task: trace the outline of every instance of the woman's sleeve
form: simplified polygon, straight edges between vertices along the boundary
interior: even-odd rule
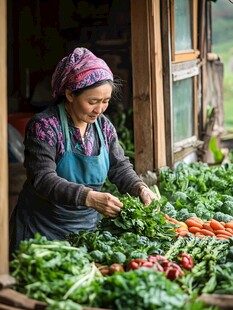
[[[136,173],[133,167],[132,163],[130,163],[129,158],[125,156],[123,149],[119,143],[118,138],[116,131],[115,131],[111,138],[109,146],[110,169],[108,176],[109,180],[116,185],[121,194],[128,193],[133,196],[139,196],[139,189],[141,185],[147,186],[139,177]]]
[[[58,176],[56,172],[56,161],[59,152],[62,152],[64,148],[63,144],[61,131],[58,130],[56,122],[56,118],[47,120],[49,119],[32,120],[27,127],[25,142],[25,160],[24,164],[27,172],[27,181],[30,182],[38,194],[55,204],[61,204],[69,206],[73,206],[84,205],[87,194],[91,189],[86,187],[83,185],[77,185],[76,183],[70,182]]]

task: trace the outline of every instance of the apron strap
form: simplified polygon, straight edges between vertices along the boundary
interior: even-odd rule
[[[101,144],[102,147],[104,147],[104,143],[106,143],[104,141],[103,134],[100,128],[98,121],[96,119],[95,124],[98,134]]]
[[[58,104],[59,111],[60,115],[62,129],[64,140],[65,146],[65,150],[67,151],[71,151],[71,147],[69,131],[67,119],[66,113],[64,105],[64,102],[62,102]]]
[[[71,152],[71,146],[69,130],[68,125],[66,113],[64,105],[64,102],[62,102],[58,104],[58,105],[60,116],[62,129],[64,140],[65,146],[65,150],[69,152],[70,150]],[[96,119],[95,124],[98,133],[99,139],[100,137],[101,146],[104,147],[104,141],[103,134],[100,128],[98,121]]]

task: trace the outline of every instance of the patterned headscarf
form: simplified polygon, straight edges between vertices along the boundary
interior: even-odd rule
[[[52,94],[55,99],[59,96],[65,94],[65,89],[69,89],[73,91],[89,86],[99,81],[106,80],[108,79],[113,80],[113,75],[110,69],[103,59],[97,57],[91,52],[85,48],[76,48],[71,54],[61,60],[56,67],[54,72],[52,76]]]

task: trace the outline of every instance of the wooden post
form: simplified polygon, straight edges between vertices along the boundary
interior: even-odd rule
[[[8,237],[8,160],[7,137],[7,46],[6,27],[7,21],[6,0],[0,0],[0,10],[1,14],[0,25],[0,87],[1,100],[0,127],[0,193],[0,288],[8,286],[14,283],[14,279],[9,276],[9,272]]]
[[[131,26],[132,48],[131,46],[132,54],[132,69],[133,91],[134,126],[135,165],[135,170],[140,174],[145,174],[148,170],[152,171],[154,166],[153,159],[153,142],[152,119],[151,81],[150,52],[149,29],[147,3],[148,1],[135,0],[131,2]]]
[[[131,24],[132,46],[133,97],[134,119],[134,134],[135,156],[135,168],[138,174],[145,174],[149,171],[153,171],[162,166],[166,165],[165,129],[164,118],[163,80],[160,19],[160,0],[149,0],[143,1],[139,0],[131,1]]]
[[[160,0],[149,0],[148,3],[148,15],[150,27],[150,44],[151,64],[152,72],[151,77],[152,107],[153,130],[154,148],[154,170],[155,170],[161,167],[166,166],[166,156],[165,133],[165,124],[164,107],[163,84],[162,50],[161,34],[160,5]]]

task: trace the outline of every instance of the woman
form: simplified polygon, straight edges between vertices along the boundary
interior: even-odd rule
[[[18,247],[20,241],[33,237],[37,231],[51,240],[65,238],[68,233],[95,229],[101,214],[110,217],[116,217],[122,206],[118,198],[106,192],[101,192],[101,188],[107,177],[116,185],[121,193],[128,193],[135,196],[140,196],[146,206],[157,196],[138,177],[118,141],[117,134],[113,125],[103,114],[107,108],[111,97],[118,88],[113,79],[113,75],[110,69],[102,59],[98,58],[86,48],[76,48],[73,53],[62,59],[58,64],[52,76],[52,90],[56,104],[33,117],[27,125],[25,141],[25,165],[27,173],[27,179],[20,194],[15,213],[16,217],[15,230],[13,241],[11,247],[13,251]]]

